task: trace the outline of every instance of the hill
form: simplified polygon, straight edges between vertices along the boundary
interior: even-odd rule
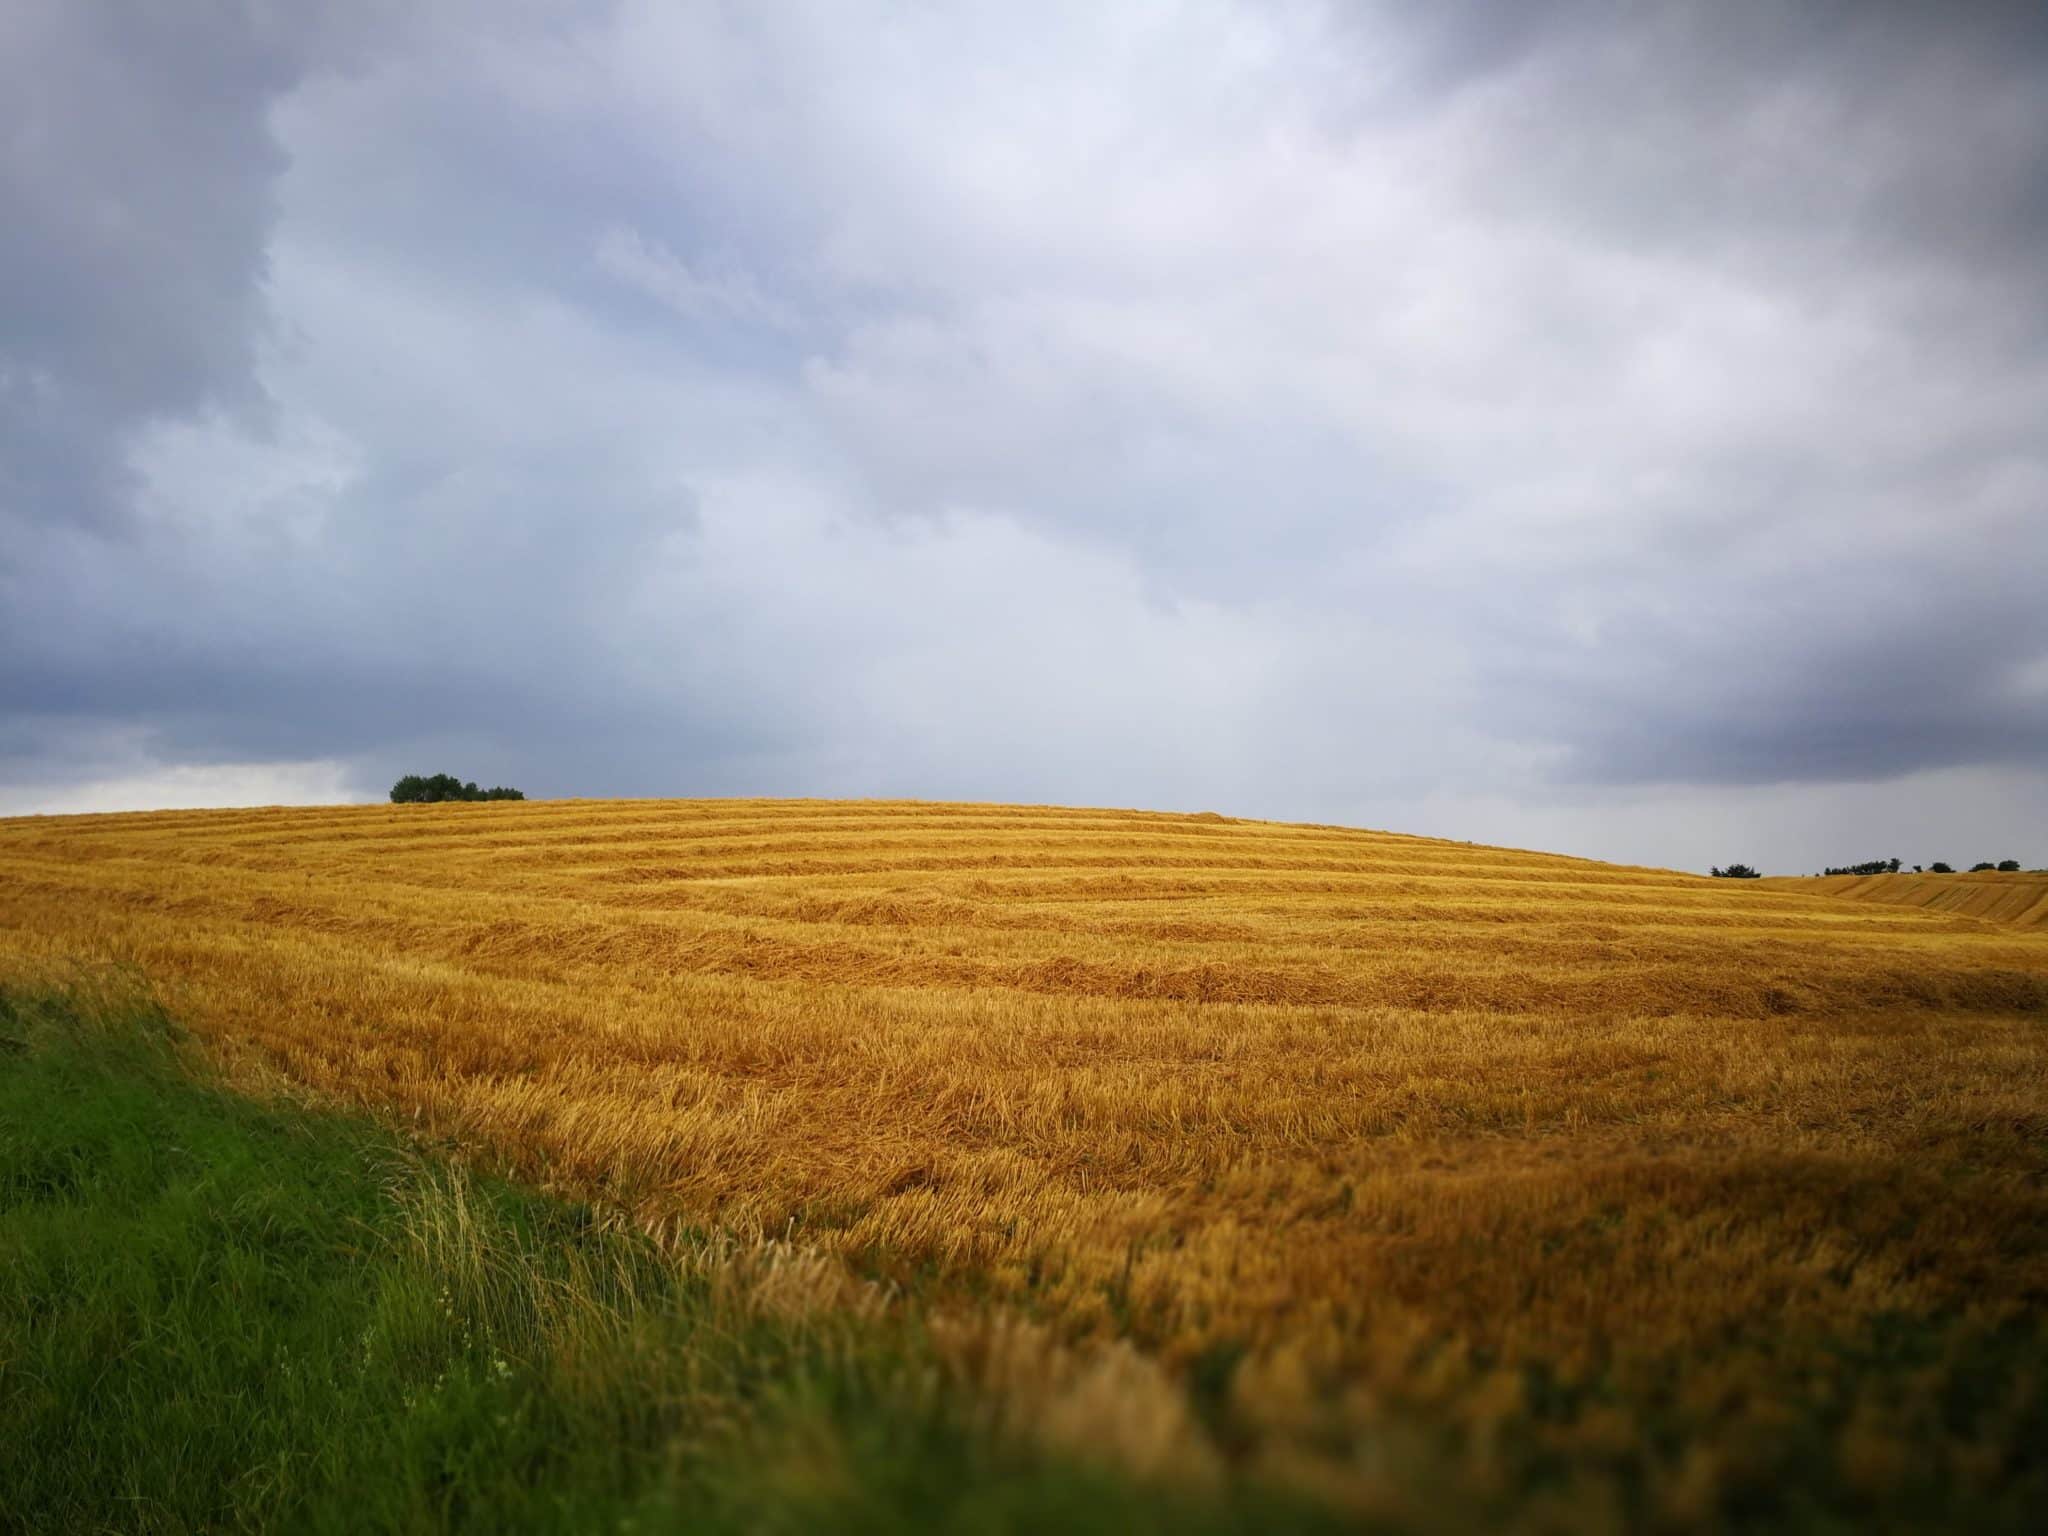
[[[1058,1437],[1148,1476],[1274,1478],[1355,1511],[1544,1529],[1543,1508],[1608,1509],[1617,1525],[1911,1516],[2022,1509],[2048,1409],[2048,945],[2039,934],[1792,889],[1342,828],[1130,811],[881,802],[706,801],[390,806],[21,819],[0,822],[0,982],[51,981],[97,959],[132,968],[244,1086],[354,1104],[515,1179],[629,1211],[650,1232],[801,1250],[920,1317],[949,1362],[989,1396],[988,1424]]]
[[[1914,907],[1947,915],[1982,919],[2024,927],[2048,928],[2048,872],[1982,872],[1937,874],[1908,873],[1854,876],[1769,877],[1761,883],[1783,890],[1804,892],[1836,898]]]

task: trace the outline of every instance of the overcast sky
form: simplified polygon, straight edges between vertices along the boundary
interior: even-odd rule
[[[1780,871],[1873,857],[2048,860],[2048,6],[1957,3],[768,5],[10,0],[0,35],[0,811],[379,797],[401,771],[445,771],[551,795],[883,795],[1145,806],[1360,824],[1684,867],[1741,859]]]

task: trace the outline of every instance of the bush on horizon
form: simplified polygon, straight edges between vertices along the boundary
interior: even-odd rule
[[[480,789],[474,781],[464,782],[449,774],[426,775],[408,774],[398,779],[390,792],[391,803],[434,803],[455,801],[525,800],[523,792],[514,788],[495,786],[487,790]]]

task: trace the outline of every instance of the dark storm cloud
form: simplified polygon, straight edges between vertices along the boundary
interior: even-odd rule
[[[1189,805],[1384,822],[1657,786],[1672,819],[1762,785],[2048,772],[2048,290],[2048,18],[2037,6],[1489,4],[902,10],[661,5],[125,8],[41,0],[0,39],[0,557],[0,777],[20,785],[216,764],[341,762],[365,788],[429,755],[542,792],[876,791]]]
[[[1517,717],[1531,732],[1542,731],[1540,714],[1559,713],[1576,725],[1566,775],[1608,784],[1689,783],[1856,782],[1961,766],[2037,766],[2048,758],[2048,689],[2023,687],[2021,666],[2000,665],[2000,658],[2048,655],[2037,578],[2016,572],[2000,583],[1943,585],[1927,592],[1874,588],[1824,601],[1798,589],[1779,590],[1767,604],[1739,595],[1698,593],[1703,635],[1651,621],[1619,627],[1608,643],[1612,658],[1553,658],[1528,670],[1525,703]]]
[[[2048,11],[2022,0],[1951,6],[1823,0],[1819,3],[1564,7],[1575,23],[1548,48],[1519,60],[1540,87],[1525,98],[1520,122],[1528,133],[1496,190],[1553,216],[1575,209],[1637,242],[1694,249],[1725,262],[1903,262],[1918,257],[1960,264],[1943,275],[1970,281],[2023,281],[2028,247],[2048,230],[2048,176],[2038,91],[2048,62]]]
[[[336,65],[353,55],[352,41],[321,15],[321,8],[204,3],[171,7],[28,0],[11,8],[0,38],[0,257],[0,519],[76,522],[107,530],[121,521],[132,486],[123,461],[127,435],[142,423],[218,404],[247,408],[261,399],[252,375],[253,351],[263,316],[261,284],[281,154],[264,126],[268,105],[300,78],[312,53]]]

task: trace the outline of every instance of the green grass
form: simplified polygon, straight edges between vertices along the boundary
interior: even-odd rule
[[[1311,1513],[1240,1494],[1221,1507],[1018,1443],[988,1427],[909,1323],[736,1307],[714,1264],[680,1262],[587,1209],[467,1174],[361,1119],[242,1097],[211,1082],[152,1008],[0,993],[0,1529],[38,1532],[236,1530],[344,1531],[1225,1530],[1313,1524]]]

